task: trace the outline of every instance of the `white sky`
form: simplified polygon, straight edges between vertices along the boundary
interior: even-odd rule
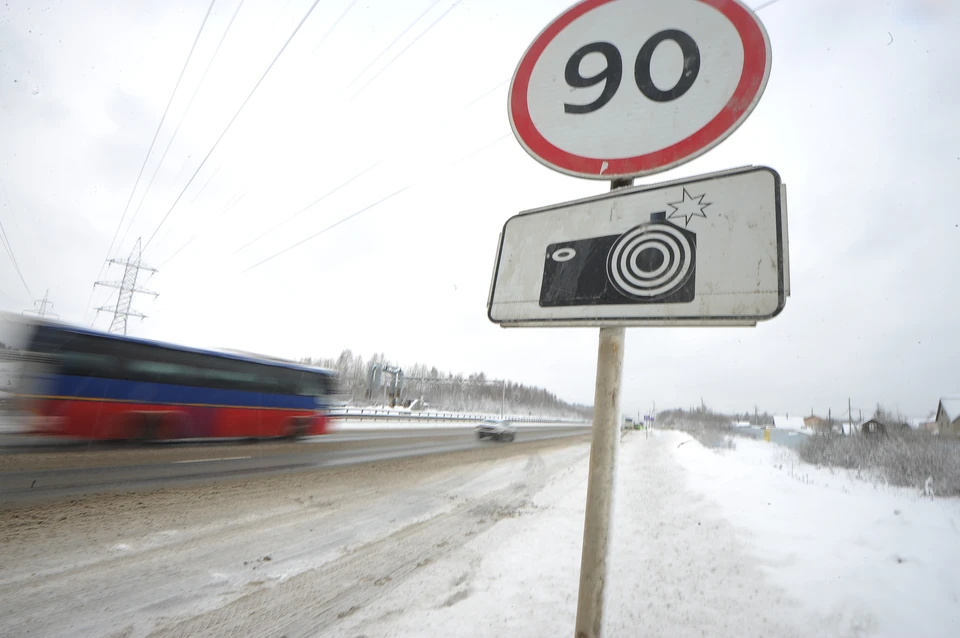
[[[134,301],[151,318],[133,323],[131,334],[201,346],[239,348],[291,357],[382,352],[402,365],[417,362],[542,385],[571,401],[593,402],[597,329],[501,329],[487,321],[485,305],[499,229],[517,211],[602,192],[607,185],[555,174],[531,159],[511,136],[506,113],[506,84],[527,45],[547,23],[571,4],[566,0],[364,0],[323,0],[305,23],[144,251],[145,262],[163,269],[143,284],[161,295]],[[934,409],[939,396],[960,391],[956,365],[960,228],[951,190],[960,173],[960,81],[960,4],[946,0],[782,0],[759,11],[773,46],[771,82],[754,114],[730,139],[695,161],[645,183],[750,164],[777,168],[788,187],[792,295],[780,317],[751,329],[628,329],[624,410],[705,402],[720,409],[840,413],[851,396],[855,410],[871,411],[878,401],[920,416]],[[144,158],[209,3],[204,0],[109,3],[17,0],[0,7],[0,180],[0,220],[34,299],[48,290],[62,320],[91,323],[96,306],[112,303],[103,288],[89,299],[94,279],[119,279],[120,269],[100,270]],[[119,256],[128,255],[139,235],[145,243],[313,0],[246,0],[188,111],[187,106],[239,1],[216,0],[120,231]],[[0,254],[0,308],[18,313],[33,302],[6,254]],[[407,186],[383,203],[249,271],[250,266]],[[237,249],[373,164],[374,168],[261,240]],[[187,114],[129,230],[128,224],[183,113]],[[379,71],[450,7],[450,12],[379,75]],[[429,7],[427,14],[378,61],[375,57]],[[102,312],[94,325],[106,329],[111,317]]]

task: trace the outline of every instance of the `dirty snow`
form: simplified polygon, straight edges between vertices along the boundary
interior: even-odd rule
[[[680,433],[654,431],[651,436],[630,431],[621,450],[615,534],[609,582],[605,632],[610,636],[946,636],[960,633],[960,573],[960,504],[955,500],[925,500],[915,492],[876,486],[850,476],[804,466],[786,449],[770,443],[737,440],[737,450],[716,453]],[[389,596],[351,614],[329,635],[432,636],[570,635],[575,618],[586,469],[586,460],[555,479],[521,510],[409,580]]]

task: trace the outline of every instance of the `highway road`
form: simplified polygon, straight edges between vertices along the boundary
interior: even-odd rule
[[[471,426],[433,427],[399,427],[337,431],[328,435],[295,441],[154,444],[134,448],[99,445],[73,445],[54,448],[37,446],[35,441],[19,441],[19,445],[6,445],[0,455],[0,504],[20,504],[94,493],[140,491],[168,487],[183,487],[217,482],[444,453],[478,450],[497,445],[507,446],[566,437],[586,437],[590,427],[563,425],[518,426],[516,442],[510,443],[478,441]]]

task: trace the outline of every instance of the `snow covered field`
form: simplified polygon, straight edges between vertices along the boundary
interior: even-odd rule
[[[608,586],[606,636],[960,636],[960,501],[927,500],[912,491],[872,485],[850,476],[805,466],[790,451],[772,444],[737,439],[737,450],[710,451],[680,432],[654,432],[647,439],[642,432],[628,432],[621,451],[613,567]],[[534,496],[525,508],[420,572],[382,599],[343,620],[335,635],[410,636],[418,635],[547,636],[570,635],[575,616],[586,472],[585,458]]]

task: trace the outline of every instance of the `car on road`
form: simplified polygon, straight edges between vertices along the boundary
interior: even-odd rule
[[[478,439],[490,438],[497,441],[514,441],[516,434],[516,426],[510,421],[506,419],[487,419],[476,426]]]

